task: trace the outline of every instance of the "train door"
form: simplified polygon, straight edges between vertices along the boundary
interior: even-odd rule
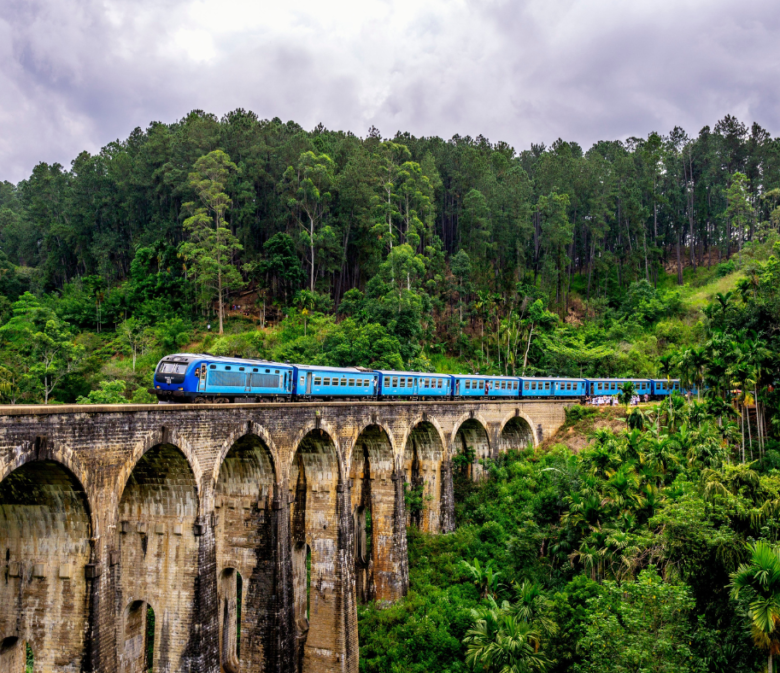
[[[202,364],[200,368],[198,386],[198,392],[205,392],[206,388],[207,366],[206,364]]]
[[[245,392],[251,392],[251,382],[252,374],[248,372],[245,376]]]
[[[306,395],[311,395],[312,391],[312,374],[311,372],[307,372],[306,377]]]

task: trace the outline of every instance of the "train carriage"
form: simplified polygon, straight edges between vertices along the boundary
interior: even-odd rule
[[[654,379],[650,381],[652,390],[651,393],[654,397],[663,397],[671,395],[674,391],[681,392],[681,385],[679,379]]]
[[[648,395],[652,394],[652,388],[651,381],[647,379],[623,378],[594,378],[588,380],[588,393],[591,397],[614,396],[620,394],[625,383],[633,383],[636,395]]]
[[[201,354],[174,354],[165,357],[159,362],[154,377],[154,392],[161,401],[180,401],[184,402],[201,401],[254,401],[259,398],[285,399],[291,397],[293,366],[262,360],[241,359]]]
[[[451,377],[443,374],[412,372],[403,372],[388,370],[377,370],[379,377],[379,398],[396,398],[407,397],[429,399],[449,398],[451,390]]]
[[[521,387],[520,394],[521,397],[552,397],[554,394],[555,379],[548,377],[520,377],[520,383]]]
[[[452,376],[453,396],[456,399],[473,398],[481,398],[487,396],[488,381],[491,377],[479,375],[464,375],[458,374]]]
[[[570,378],[563,379],[554,377],[520,377],[521,387],[521,396],[530,398],[539,397],[555,398],[559,397],[568,398],[582,398],[587,395],[587,383],[586,379]]]
[[[344,368],[308,365],[294,365],[294,385],[293,392],[295,398],[360,398],[375,397],[378,386],[378,376],[376,372],[361,368]]]
[[[520,394],[520,382],[517,377],[501,376],[487,376],[486,389],[487,398],[517,398]]]

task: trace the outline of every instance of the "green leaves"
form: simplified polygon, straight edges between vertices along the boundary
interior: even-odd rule
[[[640,573],[636,580],[618,584],[610,581],[604,582],[604,593],[589,601],[588,606],[591,619],[579,644],[584,660],[573,669],[578,672],[597,671],[601,673],[626,673],[636,671],[659,673],[684,673],[706,670],[699,659],[693,656],[691,646],[693,634],[689,619],[696,603],[685,586],[664,581],[654,568],[650,567]]]

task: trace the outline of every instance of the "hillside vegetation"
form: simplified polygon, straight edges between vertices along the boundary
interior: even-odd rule
[[[221,119],[197,110],[175,124],[154,123],[92,155],[83,152],[69,166],[40,164],[20,184],[0,184],[0,400],[4,403],[153,403],[147,388],[160,356],[186,350],[304,363],[429,371],[574,376],[678,377],[701,394],[628,410],[573,407],[562,431],[541,446],[506,455],[487,466],[488,479],[475,486],[465,478],[466,455],[455,457],[458,531],[432,538],[410,528],[411,593],[387,610],[370,604],[360,607],[361,671],[478,671],[486,673],[555,672],[763,671],[780,650],[780,398],[780,140],[729,115],[693,138],[677,127],[668,134],[597,143],[589,149],[561,140],[521,151],[481,137],[384,137],[373,127],[365,138],[319,127],[312,131],[238,110]]]

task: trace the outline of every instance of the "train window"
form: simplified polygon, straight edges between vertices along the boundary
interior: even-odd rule
[[[413,380],[412,378],[408,378],[407,381],[407,387],[413,387]]]
[[[470,389],[470,384],[471,384],[470,380],[466,380],[465,383],[465,389],[471,390]]]
[[[266,373],[270,373],[270,369],[266,369],[265,372]]]
[[[240,367],[239,370],[240,371],[245,371],[245,368],[244,367]]]
[[[258,370],[259,369],[255,368],[251,371],[256,372],[258,372]]]
[[[524,383],[524,388],[525,390],[529,390],[530,386],[529,382],[527,381],[525,382]]]
[[[396,377],[395,376],[392,380],[392,386],[394,387],[398,387],[398,378]]]
[[[216,369],[216,365],[212,365],[214,364],[210,365],[210,369]]]
[[[231,370],[231,367],[230,366],[226,366],[225,369],[226,370]]]
[[[536,382],[532,382],[531,388],[532,390],[536,390],[537,388],[537,384]]]
[[[348,385],[351,387],[354,387],[355,383],[355,380],[353,379],[349,379]]]
[[[440,379],[438,379],[438,388],[442,388],[442,380]]]
[[[314,380],[314,385],[321,385],[322,381],[323,380],[319,377],[315,377]]]
[[[405,378],[401,378],[400,381],[400,387],[405,387],[406,380]]]
[[[342,386],[346,387],[347,383],[347,379],[346,378],[342,378],[341,381],[341,386]]]
[[[329,377],[325,377],[323,380],[323,385],[329,386],[330,384],[330,379]]]

